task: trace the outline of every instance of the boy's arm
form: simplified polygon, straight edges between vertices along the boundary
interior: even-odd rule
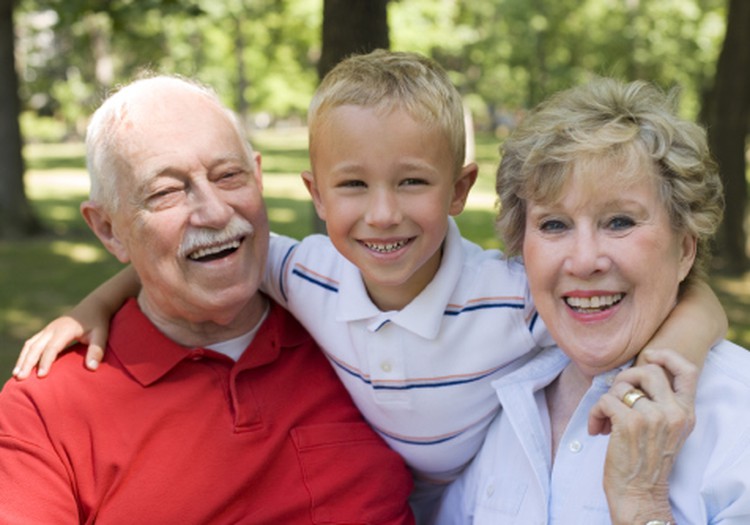
[[[663,349],[672,349],[683,355],[701,370],[709,350],[726,336],[728,322],[726,314],[718,298],[710,287],[705,282],[696,280],[688,285],[681,295],[677,304],[670,314],[644,348]],[[635,365],[642,365],[648,362],[640,353]]]
[[[128,297],[136,296],[140,290],[140,283],[134,270],[129,265],[113,277],[103,283],[82,300],[68,315],[55,319],[25,342],[12,374],[19,380],[29,376],[34,366],[38,365],[37,375],[41,377],[46,375],[58,354],[76,340],[88,345],[85,365],[92,370],[96,369],[103,357],[107,339],[110,319]]]

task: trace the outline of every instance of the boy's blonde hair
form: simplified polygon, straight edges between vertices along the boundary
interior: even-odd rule
[[[396,108],[405,110],[413,119],[427,126],[438,126],[448,139],[454,155],[454,173],[459,174],[465,159],[465,129],[462,98],[443,68],[431,59],[415,53],[376,50],[368,54],[354,55],[342,61],[326,75],[313,97],[308,112],[309,145],[311,158],[314,158],[316,146],[316,132],[331,110],[344,105],[351,105],[374,109],[386,113]]]

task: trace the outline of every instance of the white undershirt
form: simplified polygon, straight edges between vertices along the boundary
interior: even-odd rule
[[[235,361],[237,361],[253,340],[259,329],[265,320],[270,309],[268,303],[258,323],[249,331],[235,338],[210,345],[205,348],[209,349],[227,356]]]

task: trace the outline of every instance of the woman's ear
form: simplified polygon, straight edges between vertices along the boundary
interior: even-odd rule
[[[110,215],[101,204],[91,201],[84,201],[80,206],[80,210],[86,222],[108,251],[114,255],[121,263],[129,263],[129,255],[125,244],[119,238],[113,226],[113,223]]]
[[[681,245],[682,250],[681,253],[681,257],[679,263],[679,281],[682,282],[688,275],[694,263],[697,252],[697,238],[693,235],[685,232]]]
[[[309,171],[303,171],[301,176],[306,187],[311,196],[318,216],[322,221],[326,221],[325,207],[320,194],[314,175]]]

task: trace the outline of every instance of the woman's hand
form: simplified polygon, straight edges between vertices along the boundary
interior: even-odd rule
[[[610,433],[604,472],[603,481],[613,523],[645,523],[651,519],[672,520],[669,498],[669,477],[676,457],[694,425],[694,403],[698,374],[698,368],[676,352],[668,350],[649,350],[644,357],[651,364],[631,368],[620,373],[609,392],[603,395],[592,410],[589,428],[590,433]],[[646,394],[634,401],[623,398],[635,388]],[[605,419],[610,425],[600,425]]]

